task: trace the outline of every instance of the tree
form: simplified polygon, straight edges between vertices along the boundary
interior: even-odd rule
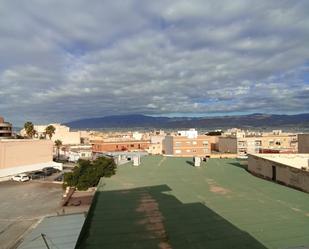
[[[45,129],[45,134],[49,136],[49,139],[51,139],[53,135],[54,133],[55,135],[55,132],[56,128],[52,125],[48,125]]]
[[[60,153],[60,149],[62,145],[62,141],[58,139],[56,140],[54,141],[56,142],[54,142],[57,149],[57,159],[59,162]]]
[[[101,177],[110,177],[116,173],[116,165],[113,159],[101,157],[93,161],[87,160],[79,160],[77,165],[73,170],[73,172],[67,173],[64,174],[64,187],[69,186],[75,186],[79,190],[86,190],[90,187],[94,187],[98,184]]]
[[[28,138],[33,138],[33,137],[36,133],[36,131],[35,131],[33,123],[28,121],[28,123],[27,121],[24,125],[24,128]]]

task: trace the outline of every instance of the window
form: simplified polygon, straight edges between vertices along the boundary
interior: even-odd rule
[[[208,141],[203,141],[203,145],[208,145]]]
[[[175,146],[181,146],[181,142],[175,142]]]
[[[180,154],[181,152],[181,150],[175,150],[176,155],[177,154]]]
[[[193,141],[192,144],[195,145],[197,144],[197,141]]]
[[[187,149],[186,152],[190,153],[192,151],[189,149]]]

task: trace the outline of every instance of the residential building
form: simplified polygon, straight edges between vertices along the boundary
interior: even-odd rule
[[[163,142],[163,148],[164,154],[172,156],[184,157],[201,156],[201,157],[205,156],[209,156],[211,152],[211,145],[212,137],[205,135],[199,135],[195,129],[191,129],[187,131],[180,131],[175,135],[170,135],[166,136]]]
[[[304,191],[309,192],[309,154],[248,154],[248,171],[258,176],[281,183]]]
[[[4,177],[30,171],[39,170],[45,167],[54,166],[62,169],[62,164],[60,164],[53,162],[53,142],[49,140],[18,139],[0,139],[0,177]]]
[[[5,122],[3,117],[0,116],[0,139],[3,138],[10,138],[12,135],[12,124],[8,122]]]
[[[235,153],[241,156],[245,156],[250,153],[252,154],[261,153],[264,151],[268,151],[280,153],[297,153],[297,135],[292,133],[284,133],[277,130],[272,132],[264,133],[255,133],[238,130],[234,133],[230,134],[231,133],[225,134],[219,138],[218,146],[221,153]]]
[[[147,151],[149,154],[156,155],[162,154],[163,146],[163,141],[165,138],[165,134],[160,134],[162,135],[151,135],[150,138],[150,142],[149,149],[147,149]]]
[[[298,134],[298,153],[309,153],[309,134]]]
[[[90,141],[92,145],[92,151],[95,153],[107,152],[124,151],[144,151],[148,149],[150,144],[150,140],[135,140],[109,139],[106,139],[102,140],[96,140]]]
[[[64,125],[59,124],[55,123],[56,124],[48,124],[55,127],[55,132],[52,137],[51,139],[52,141],[61,140],[63,145],[78,144],[82,143],[81,142],[81,132],[79,131],[71,131],[70,128]],[[48,125],[34,125],[34,129],[36,130],[36,134],[35,136],[36,138],[40,138],[45,137],[45,130]],[[20,133],[22,134],[20,135],[26,135],[25,131],[23,128]]]

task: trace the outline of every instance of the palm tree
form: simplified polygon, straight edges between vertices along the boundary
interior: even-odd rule
[[[56,140],[54,141],[56,142],[54,142],[57,149],[57,159],[59,162],[60,153],[60,149],[62,145],[62,141],[58,139]]]
[[[36,131],[35,131],[33,123],[28,121],[28,123],[27,121],[24,125],[24,128],[28,138],[32,138],[36,133]]]
[[[49,136],[50,140],[55,132],[56,128],[52,125],[48,125],[45,129],[45,134]]]

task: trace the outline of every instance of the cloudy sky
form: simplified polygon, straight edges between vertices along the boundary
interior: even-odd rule
[[[0,115],[17,125],[23,124],[27,119],[37,123],[59,122],[68,121],[86,117],[94,117],[118,114],[139,113],[152,115],[189,116],[236,114],[244,114],[257,112],[270,113],[294,113],[309,112],[309,0],[281,1],[264,0],[253,1],[247,0],[220,1],[214,0],[158,0],[154,1],[120,0],[107,1],[99,0],[55,0],[51,1],[31,0],[0,0]]]

